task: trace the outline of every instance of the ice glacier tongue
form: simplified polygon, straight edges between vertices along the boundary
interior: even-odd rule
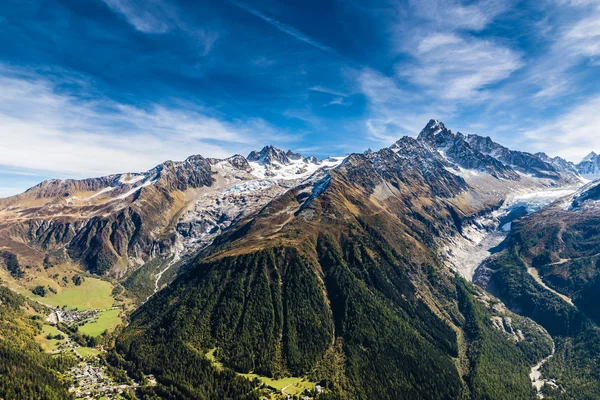
[[[451,238],[447,245],[443,247],[442,254],[446,260],[447,265],[466,279],[472,281],[477,269],[495,250],[504,240],[511,230],[513,220],[525,214],[530,214],[541,210],[558,200],[566,197],[576,192],[576,187],[552,189],[533,191],[520,191],[509,196],[500,209],[476,219],[473,223],[463,229],[463,235]]]

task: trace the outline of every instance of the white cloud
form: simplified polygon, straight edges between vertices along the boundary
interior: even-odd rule
[[[558,154],[573,161],[578,162],[592,150],[600,151],[600,99],[600,94],[581,103],[562,115],[557,116],[554,120],[538,126],[533,129],[524,132],[525,136],[532,141],[532,147],[546,152],[551,155]]]
[[[320,86],[313,86],[308,89],[308,90],[316,92],[322,92],[320,93],[330,94],[335,96],[344,97],[348,96],[348,93],[345,93],[341,91],[335,89],[331,89],[326,87]]]
[[[163,34],[173,30],[178,29],[186,34],[200,49],[200,55],[205,56],[209,54],[213,46],[220,36],[217,32],[204,28],[198,28],[189,26],[179,15],[179,11],[174,7],[168,4],[163,0],[103,0],[113,11],[121,15],[136,29],[141,32],[149,34]]]
[[[172,22],[174,15],[174,10],[170,7],[160,0],[145,0],[142,2],[134,0],[103,0],[112,10],[124,16],[128,22],[138,30],[145,33],[164,33],[168,31],[172,28]]]
[[[597,4],[597,0],[555,0],[555,2],[562,5],[579,6],[586,6],[590,5]]]
[[[482,30],[497,16],[502,13],[508,8],[509,2],[500,0],[485,0],[474,2],[464,6],[461,1],[453,0],[410,0],[410,4],[417,16],[433,22],[441,28],[449,30],[459,29],[472,30]]]
[[[258,10],[238,1],[233,0],[229,0],[230,3],[247,12],[259,18],[281,31],[293,37],[314,47],[331,54],[336,54],[335,50],[330,47],[323,44],[318,41],[313,39],[297,29],[285,23],[279,21],[264,14]]]
[[[457,0],[409,0],[409,8],[396,6],[396,19],[390,28],[391,50],[398,60],[394,65],[395,75],[387,76],[373,70],[363,69],[357,79],[359,89],[368,99],[369,115],[365,122],[367,135],[372,140],[389,143],[403,135],[418,133],[430,118],[437,118],[452,122],[456,112],[464,106],[477,105],[492,98],[493,86],[505,80],[523,65],[520,54],[509,48],[490,39],[469,33],[483,30],[510,7],[512,0],[484,0],[465,3]]]
[[[472,101],[478,101],[484,93],[482,92],[487,86],[503,80],[510,76],[513,72],[522,66],[519,55],[507,48],[490,41],[453,33],[433,33],[426,36],[418,42],[417,46],[412,46],[410,51],[417,61],[415,65],[407,66],[401,65],[397,66],[398,75],[406,77],[412,82],[423,87],[439,98],[452,99],[466,99]]]
[[[547,22],[541,34],[545,40],[551,41],[544,55],[530,63],[524,83],[533,84],[536,90],[533,94],[534,98],[543,103],[549,101],[555,100],[580,90],[582,76],[585,72],[585,68],[578,69],[581,65],[597,63],[600,55],[600,6],[596,0],[547,0],[547,7],[555,12],[552,25]]]
[[[335,98],[328,103],[324,104],[323,107],[333,106],[334,105],[347,106],[351,106],[353,102],[347,101],[342,97],[338,97],[336,98]]]
[[[460,44],[463,40],[455,34],[451,33],[438,33],[436,34],[432,34],[428,36],[421,40],[416,49],[418,53],[423,54],[433,51],[441,47]]]
[[[369,69],[364,69],[357,74],[356,79],[360,91],[368,98],[370,115],[365,121],[365,127],[368,139],[386,145],[390,145],[404,135],[416,135],[432,117],[441,118],[448,116],[451,112],[452,107],[448,107],[438,104],[433,104],[420,94],[400,89],[392,77],[387,77],[376,71]],[[422,106],[424,101],[427,106]]]
[[[17,73],[14,69],[0,68],[0,164],[15,169],[36,170],[75,177],[87,177],[129,171],[143,171],[167,159],[181,160],[192,154],[200,154],[206,157],[225,157],[237,152],[247,152],[268,142],[288,142],[294,140],[292,136],[281,135],[262,120],[236,121],[226,121],[208,115],[196,106],[188,105],[167,106],[156,104],[140,107],[122,104],[106,98],[87,99],[57,92],[58,83],[31,73]]]
[[[201,29],[196,31],[188,30],[188,33],[194,37],[197,42],[202,48],[202,56],[205,56],[209,54],[215,43],[219,38],[220,35],[216,32],[209,30]]]
[[[600,54],[600,7],[592,15],[579,21],[565,34],[566,43],[564,44],[569,46],[575,51],[585,56],[592,57]]]

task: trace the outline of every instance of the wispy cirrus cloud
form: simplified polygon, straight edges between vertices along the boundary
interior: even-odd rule
[[[395,5],[397,19],[390,22],[390,45],[392,53],[400,60],[393,64],[394,74],[386,74],[367,67],[357,74],[357,85],[368,100],[370,115],[365,121],[367,133],[373,140],[389,143],[404,134],[417,134],[429,118],[451,119],[460,107],[478,105],[492,97],[493,86],[506,80],[524,65],[519,52],[479,33],[493,23],[497,17],[511,8],[512,0],[480,0],[466,3],[456,0],[409,0],[408,7]]]
[[[587,9],[587,15],[570,26],[566,32],[562,41],[562,47],[570,49],[574,55],[581,55],[587,57],[595,57],[600,55],[600,4],[597,4],[593,7]]]
[[[426,109],[419,105],[428,99],[422,95],[400,88],[397,81],[392,77],[388,77],[372,69],[366,68],[357,73],[356,78],[359,90],[366,96],[369,102],[370,114],[365,121],[366,132],[369,139],[380,144],[390,145],[404,135],[411,135],[419,132],[429,118],[433,116],[440,118],[448,115],[451,110],[444,110],[434,104]]]
[[[554,11],[553,22],[547,27],[548,48],[545,54],[530,64],[523,80],[514,84],[511,89],[516,85],[533,85],[534,89],[528,93],[536,110],[544,112],[551,111],[549,117],[539,118],[534,124],[527,124],[535,128],[521,129],[532,149],[541,150],[553,155],[560,155],[576,162],[593,150],[600,149],[600,118],[597,113],[600,108],[600,97],[596,71],[600,56],[600,4],[593,0],[547,0],[546,5]]]
[[[449,30],[455,30],[459,29],[468,30],[482,30],[498,16],[509,8],[512,2],[505,0],[482,0],[465,4],[457,0],[410,0],[410,5],[413,10],[416,17],[432,22],[439,28]]]
[[[141,1],[133,0],[103,0],[111,9],[120,14],[133,26],[138,30],[145,33],[165,33],[177,25],[176,10],[161,0],[145,0]]]
[[[19,169],[44,171],[49,174],[57,174],[78,177],[94,176],[127,171],[143,171],[167,159],[183,159],[194,153],[209,157],[225,157],[240,151],[249,151],[265,143],[288,143],[295,140],[295,136],[280,133],[263,120],[254,118],[243,121],[227,120],[209,114],[197,105],[174,102],[170,105],[152,104],[141,106],[128,105],[100,96],[81,97],[61,92],[61,85],[78,86],[80,82],[65,77],[50,79],[33,71],[1,66],[0,71],[0,131],[4,133],[0,150],[0,164],[15,170]],[[90,88],[86,87],[85,93],[90,95]]]
[[[338,90],[322,86],[314,86],[307,89],[314,92],[318,92],[332,95],[341,97],[345,97],[348,96],[348,93]]]
[[[510,8],[512,1],[506,0],[481,0],[465,4],[457,0],[410,0],[410,11],[415,21],[399,23],[395,29],[396,47],[398,52],[408,55],[413,59],[396,64],[396,74],[435,96],[442,99],[476,102],[487,96],[484,92],[486,87],[506,79],[523,65],[519,53],[491,38],[476,36],[471,33],[483,30],[499,16]]]
[[[290,25],[268,16],[257,9],[249,6],[247,4],[234,0],[229,0],[230,3],[243,10],[259,18],[284,33],[291,36],[296,39],[328,53],[332,54],[336,54],[336,51],[330,47],[312,38]]]
[[[202,27],[197,27],[189,25],[180,15],[180,11],[173,5],[164,0],[102,0],[115,12],[121,15],[138,31],[149,34],[164,34],[173,30],[177,29],[185,33],[194,44],[200,48],[201,55],[205,56],[209,54],[213,46],[220,36],[218,32]]]
[[[347,101],[342,97],[336,97],[328,103],[324,104],[323,107],[335,106],[335,105],[347,107],[352,105],[352,102],[348,101]]]
[[[417,61],[413,66],[397,65],[397,74],[404,77],[440,98],[458,100],[478,101],[481,97],[486,95],[483,91],[487,86],[508,78],[515,71],[523,65],[518,54],[508,48],[499,45],[491,41],[453,33],[432,33],[420,40],[417,45],[411,48],[410,52]]]
[[[544,39],[549,42],[545,54],[531,62],[522,83],[533,85],[534,89],[531,93],[532,98],[542,106],[547,102],[555,100],[567,95],[580,91],[581,87],[578,81],[582,72],[587,70],[576,68],[584,64],[592,65],[599,61],[600,51],[600,6],[596,1],[578,0],[547,0],[546,5],[554,10],[552,22],[545,20],[542,30]]]

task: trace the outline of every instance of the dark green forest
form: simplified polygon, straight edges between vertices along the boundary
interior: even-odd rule
[[[364,399],[456,399],[460,398],[489,399],[536,398],[528,376],[529,368],[551,351],[551,344],[544,332],[529,332],[523,342],[516,344],[491,325],[491,311],[476,299],[476,289],[465,281],[440,272],[439,267],[413,262],[392,248],[378,232],[363,223],[350,226],[338,239],[325,233],[319,236],[312,251],[280,246],[219,258],[198,261],[168,287],[154,296],[132,315],[132,322],[118,339],[115,359],[134,374],[153,373],[160,384],[155,390],[168,398],[253,398],[252,384],[233,372],[253,372],[272,377],[307,376],[329,388],[327,398]],[[444,317],[434,313],[424,298],[424,287],[443,308]],[[204,356],[207,350],[218,348],[216,355],[226,368],[218,371]],[[458,343],[457,328],[465,341]],[[466,349],[461,357],[460,345]]]
[[[556,346],[556,354],[542,369],[543,374],[556,380],[559,386],[556,390],[545,384],[543,393],[547,399],[583,399],[600,398],[600,330],[597,325],[598,319],[598,266],[596,254],[600,253],[600,247],[598,225],[594,219],[575,221],[542,215],[524,218],[515,224],[506,249],[488,264],[490,279],[488,289],[513,310],[536,321],[543,326],[553,335]],[[558,296],[540,286],[527,271],[528,266],[535,267],[546,284],[558,291],[572,297],[575,306],[569,304]],[[563,218],[571,218],[570,214],[563,214]]]
[[[67,390],[66,384],[59,379],[57,372],[63,371],[73,365],[74,359],[58,356],[52,356],[43,352],[32,336],[40,332],[41,326],[33,313],[24,313],[24,308],[29,306],[24,298],[5,287],[0,286],[0,398],[26,400],[34,399],[55,400],[70,399],[71,395]]]

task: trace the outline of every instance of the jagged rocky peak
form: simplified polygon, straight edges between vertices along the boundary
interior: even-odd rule
[[[227,161],[235,168],[240,170],[247,171],[251,170],[251,168],[247,160],[242,156],[237,154],[233,156],[228,158]]]
[[[425,143],[436,150],[451,162],[456,164],[463,168],[486,172],[498,178],[518,180],[519,176],[517,172],[530,175],[539,178],[545,178],[555,180],[576,180],[577,173],[565,167],[563,175],[553,163],[546,161],[538,156],[525,152],[511,150],[495,142],[491,137],[474,134],[465,135],[459,132],[455,134],[438,120],[430,120],[416,139]]]
[[[301,164],[309,164],[320,165],[320,161],[314,156],[309,157],[305,157],[298,153],[288,150],[285,152],[271,145],[265,147],[259,152],[253,151],[248,155],[247,160],[249,162],[254,162],[273,167],[277,169],[282,166],[287,166]]]
[[[426,146],[422,140],[411,138],[413,137],[404,136],[392,145],[389,149],[401,157],[406,158],[435,159],[440,159],[440,161],[446,161],[438,153],[434,153],[432,148],[430,146]],[[371,152],[365,154],[377,154],[371,151]]]
[[[291,160],[299,160],[303,158],[301,154],[292,152],[293,151],[289,150],[284,154]]]
[[[303,162],[317,165],[319,164],[319,160],[314,156],[310,156],[312,157],[305,157],[303,158]]]
[[[212,185],[212,173],[210,161],[200,155],[193,155],[182,161],[166,161],[156,166],[156,167],[144,174],[148,178],[143,182],[147,184],[153,183],[169,190],[185,190],[190,187],[195,188]]]
[[[485,137],[474,134],[466,136],[465,140],[469,143],[472,148],[484,154],[489,155],[509,166],[515,170],[541,178],[560,179],[559,172],[552,162],[548,162],[536,155],[526,152],[511,150],[495,142],[489,136]],[[573,172],[565,170],[565,172]]]
[[[426,144],[448,161],[466,169],[481,171],[488,173],[497,178],[509,179],[514,180],[519,178],[514,170],[493,157],[472,148],[462,133],[453,134],[441,121],[431,119],[418,136],[417,141]]]
[[[432,119],[428,123],[423,129],[418,136],[417,140],[424,142],[435,147],[444,147],[457,138],[457,136],[453,134],[451,130],[447,129],[445,125],[438,120]],[[463,138],[460,133],[458,138]]]
[[[441,133],[451,132],[445,126],[441,121],[435,119],[431,119],[428,123],[423,129],[420,133],[418,137],[419,140],[425,140]]]
[[[408,186],[416,188],[426,185],[430,191],[436,195],[444,197],[452,197],[467,187],[463,179],[449,170],[453,167],[450,162],[431,147],[424,142],[411,137],[405,136],[388,148],[360,155],[371,162],[375,170],[387,180],[399,180]]]
[[[241,171],[250,172],[252,169],[247,160],[244,156],[237,154],[232,156],[225,159],[210,158],[209,161],[211,165],[216,165],[225,162],[235,169]]]
[[[276,162],[283,165],[287,165],[291,164],[291,161],[287,154],[284,151],[274,147],[273,145],[269,145],[264,147],[260,152],[253,151],[248,155],[247,160],[251,162],[260,162],[266,164],[271,164],[274,162]]]
[[[489,154],[496,158],[510,158],[510,150],[507,148],[493,141],[493,139],[489,136],[484,137],[476,134],[470,134],[465,137],[465,139],[471,146],[473,148],[485,154]]]
[[[319,164],[319,160],[315,157],[314,156],[308,157],[303,157],[302,154],[291,152],[293,151],[289,150],[285,153],[288,158],[289,159],[295,161],[301,161],[307,164],[311,163],[312,164],[318,165]]]

